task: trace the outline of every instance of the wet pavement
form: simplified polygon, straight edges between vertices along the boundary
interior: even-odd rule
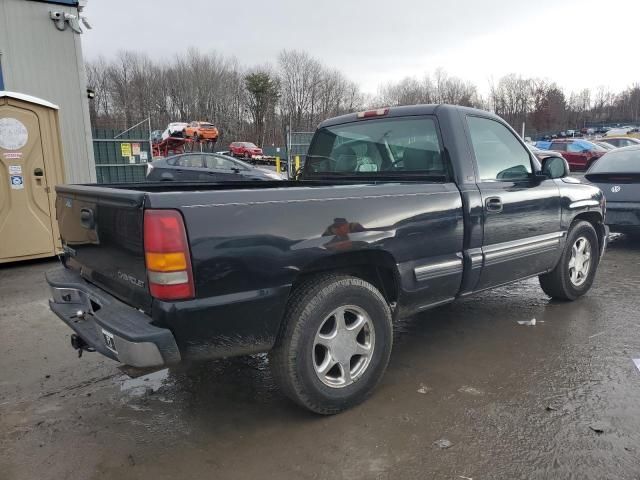
[[[640,357],[640,242],[617,236],[612,242],[590,294],[574,303],[551,303],[533,279],[442,307],[398,324],[391,364],[376,393],[363,405],[334,417],[317,417],[291,404],[275,389],[265,356],[222,360],[162,371],[132,380],[121,372],[115,363],[92,353],[79,359],[68,345],[70,330],[48,311],[43,272],[56,264],[51,261],[0,268],[0,479],[174,479],[187,478],[432,479],[640,479],[640,374],[631,359]],[[535,325],[518,324],[536,318]]]

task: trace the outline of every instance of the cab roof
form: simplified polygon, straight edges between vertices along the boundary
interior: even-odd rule
[[[425,115],[433,115],[440,111],[450,111],[455,110],[467,113],[480,115],[501,120],[498,116],[488,111],[467,107],[445,104],[421,104],[416,105],[389,107],[388,112],[382,116],[375,116],[367,118],[359,118],[357,112],[347,114],[331,118],[320,123],[319,128],[357,121],[364,121],[376,118],[384,118]]]

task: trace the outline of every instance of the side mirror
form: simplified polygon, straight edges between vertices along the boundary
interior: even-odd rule
[[[568,163],[564,158],[553,156],[546,158],[542,160],[542,174],[550,179],[561,178],[568,176],[570,172]]]

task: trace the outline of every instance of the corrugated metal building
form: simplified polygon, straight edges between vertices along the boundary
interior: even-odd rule
[[[0,0],[0,89],[32,95],[50,101],[60,107],[59,113],[66,177],[68,183],[96,182],[96,178],[84,65],[81,44],[81,35],[76,31],[79,26],[78,0],[41,1],[31,0]],[[57,23],[51,17],[51,12],[58,12],[63,20]]]

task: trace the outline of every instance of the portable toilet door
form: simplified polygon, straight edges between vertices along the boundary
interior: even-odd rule
[[[0,91],[0,263],[47,257],[60,253],[62,248],[55,218],[55,185],[64,182],[63,160],[58,119],[58,107],[46,101],[30,96],[12,92]]]

